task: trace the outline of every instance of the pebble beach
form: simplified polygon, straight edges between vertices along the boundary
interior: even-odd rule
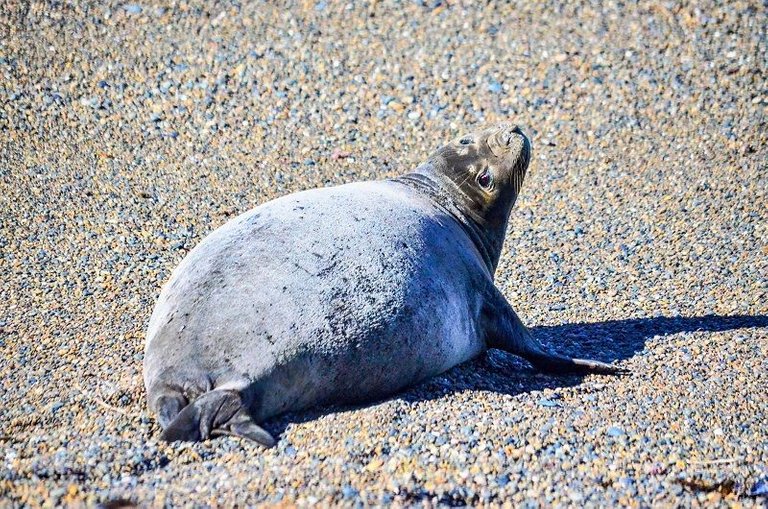
[[[0,16],[0,507],[117,506],[266,506],[765,507],[768,503],[768,15],[764,2],[466,2],[454,1],[284,2],[52,2],[1,0]],[[537,373],[523,360],[497,350],[392,397],[360,407],[325,407],[283,416],[263,424],[279,441],[271,450],[228,436],[201,443],[165,443],[146,403],[142,374],[145,331],[154,302],[173,269],[201,239],[239,213],[293,191],[406,174],[441,144],[478,126],[501,121],[517,122],[531,140],[534,156],[512,217],[495,282],[534,334],[556,351],[616,363],[632,372],[627,376],[551,376]]]

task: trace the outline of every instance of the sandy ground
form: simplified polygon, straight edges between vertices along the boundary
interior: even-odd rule
[[[292,3],[288,6],[245,2],[49,2],[4,0],[0,9],[0,424],[0,505],[96,504],[120,497],[142,505],[343,504],[570,506],[762,506],[768,489],[768,88],[767,17],[763,2],[699,3],[698,7],[666,2],[571,2],[519,2],[474,6],[451,2]],[[555,349],[619,363],[633,372],[628,378],[540,376],[521,360],[497,351],[392,398],[363,408],[323,409],[277,419],[265,426],[281,439],[270,451],[227,437],[200,444],[164,444],[146,404],[141,375],[145,326],[160,287],[176,264],[202,237],[234,215],[282,194],[319,186],[393,176],[411,169],[434,148],[467,129],[500,119],[517,121],[532,138],[534,157],[520,200],[513,214],[496,282],[534,332]]]

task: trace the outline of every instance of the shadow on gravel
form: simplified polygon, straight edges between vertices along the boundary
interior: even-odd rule
[[[701,317],[663,317],[617,320],[603,322],[570,324],[536,327],[532,329],[539,339],[553,349],[576,356],[585,356],[608,362],[630,358],[643,349],[647,340],[655,336],[660,336],[693,332],[719,332],[743,328],[768,327],[768,316],[725,316],[709,315]]]
[[[721,316],[711,315],[700,317],[659,317],[533,327],[532,332],[550,349],[576,357],[591,358],[606,362],[620,361],[632,357],[644,349],[646,341],[654,337],[689,332],[719,332],[743,328],[768,327],[768,316]],[[512,395],[551,388],[576,386],[585,378],[580,375],[556,376],[537,373],[525,360],[498,350],[490,350],[488,354],[454,368],[443,374],[421,383],[393,397],[408,402],[414,402],[438,399],[448,394],[465,391],[486,391]],[[264,424],[266,428],[276,436],[280,436],[289,424],[311,421],[330,413],[375,405],[377,401],[353,407],[323,407],[296,414],[288,414]]]

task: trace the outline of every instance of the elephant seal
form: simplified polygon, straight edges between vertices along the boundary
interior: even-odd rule
[[[440,148],[414,171],[390,180],[360,182],[296,193],[265,203],[229,221],[200,242],[177,267],[160,294],[148,328],[143,372],[150,408],[157,413],[165,441],[196,441],[219,435],[243,436],[267,447],[275,444],[274,438],[257,424],[275,415],[321,404],[363,402],[381,398],[478,356],[490,346],[522,356],[541,371],[618,373],[621,368],[591,360],[572,359],[546,350],[525,327],[493,282],[511,209],[519,193],[531,156],[530,142],[516,125],[502,124],[463,136]]]

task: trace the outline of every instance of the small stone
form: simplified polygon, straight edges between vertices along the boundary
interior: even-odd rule
[[[749,490],[748,495],[751,497],[768,497],[768,476],[756,480]]]
[[[342,494],[345,499],[352,499],[356,498],[359,494],[359,491],[349,485],[346,485],[342,487]]]
[[[421,117],[421,112],[417,110],[415,110],[408,113],[408,118],[411,120],[416,120]]]
[[[351,153],[346,151],[338,150],[340,149],[335,149],[332,154],[331,157],[332,160],[336,160],[343,159],[347,158],[351,156]]]
[[[124,6],[123,4],[123,8],[127,13],[135,15],[140,14],[141,14],[142,10],[143,10],[141,6],[137,4],[125,4]]]

